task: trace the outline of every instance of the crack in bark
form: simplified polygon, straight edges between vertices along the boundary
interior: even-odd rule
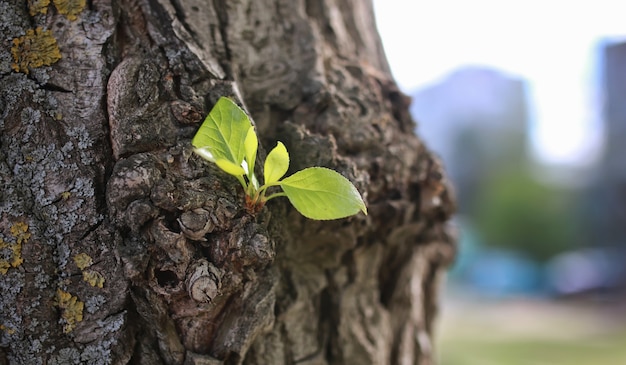
[[[225,52],[225,59],[220,62],[222,67],[226,73],[226,79],[230,80],[234,80],[231,67],[232,53],[230,45],[228,33],[229,19],[227,5],[229,0],[212,0],[212,3],[217,15],[219,30],[220,35],[224,46]]]
[[[170,0],[172,5],[175,10],[175,15],[185,29],[193,38],[197,38],[197,34],[187,22],[186,17],[187,19],[184,9],[179,0]],[[198,46],[203,49],[206,47],[202,44],[198,43]]]
[[[55,92],[71,93],[74,91],[65,88],[61,86],[50,83],[46,83],[41,85],[41,88],[45,90]]]

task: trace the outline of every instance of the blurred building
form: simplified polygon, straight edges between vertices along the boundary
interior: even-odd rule
[[[599,231],[598,233],[606,243],[626,245],[626,109],[626,42],[607,46],[604,52],[604,70],[603,85],[605,100],[604,116],[606,136],[605,143],[605,153],[600,165],[599,182],[601,192],[599,197],[603,208],[596,215]]]
[[[603,52],[602,79],[602,91],[604,98],[603,118],[605,134],[604,153],[598,164],[594,180],[590,184],[586,207],[591,227],[590,246],[620,246],[626,248],[626,142],[626,87],[626,43],[605,45]]]
[[[458,192],[461,214],[473,203],[469,200],[484,180],[489,178],[489,174],[509,168],[511,164],[521,163],[525,156],[528,111],[524,81],[490,68],[482,67],[465,67],[453,73],[441,82],[412,94],[413,100],[411,111],[418,124],[418,132],[428,144],[442,159]]]
[[[591,230],[589,241],[589,246],[611,251],[613,258],[619,258],[621,273],[612,272],[612,281],[617,279],[622,285],[626,282],[626,271],[623,264],[626,259],[626,90],[626,43],[618,43],[605,46],[603,54],[603,71],[602,84],[604,99],[604,106],[603,115],[605,134],[604,154],[598,166],[598,171],[595,181],[591,186],[587,201],[587,216],[590,222]]]
[[[578,193],[545,183],[537,179],[533,173],[537,164],[528,153],[529,112],[525,80],[485,67],[465,67],[453,73],[440,83],[413,93],[412,113],[418,124],[418,131],[432,150],[441,156],[457,192],[462,229],[457,278],[462,278],[477,290],[493,295],[542,293],[550,289],[546,282],[544,265],[557,255],[580,247],[582,225],[577,215],[580,210]],[[476,232],[472,238],[467,232]]]
[[[587,184],[581,186],[580,198],[583,203],[579,209],[580,225],[583,229],[583,238],[581,244],[555,258],[548,267],[557,292],[564,294],[616,293],[616,289],[626,289],[626,243],[626,142],[626,75],[626,43],[607,44],[602,50],[600,70],[602,74],[601,85],[604,102],[602,119],[604,123],[604,154],[595,166],[587,172],[587,176],[571,177],[575,179],[587,180]]]

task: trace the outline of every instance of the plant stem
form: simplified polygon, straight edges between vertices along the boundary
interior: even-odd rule
[[[236,177],[242,186],[246,195],[248,192],[248,185],[247,185],[243,176],[236,176]]]
[[[280,183],[279,181],[268,184],[265,184],[259,188],[259,189],[256,195],[255,196],[255,201],[258,201],[259,199],[264,202],[268,200],[265,197],[265,193],[268,188],[273,186],[277,186],[281,184]]]
[[[283,196],[287,196],[288,195],[284,192],[278,192],[280,193],[275,193],[268,196],[269,197],[264,198],[265,201],[267,201],[274,198]]]

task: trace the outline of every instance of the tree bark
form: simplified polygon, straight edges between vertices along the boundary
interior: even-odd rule
[[[345,0],[212,0],[90,0],[0,1],[0,28],[4,37],[0,57],[1,120],[0,161],[0,364],[430,364],[434,362],[432,338],[439,283],[455,251],[446,224],[453,207],[443,169],[414,134],[415,125],[408,112],[409,99],[400,92],[391,77],[374,24],[372,5],[367,1]],[[191,153],[190,139],[219,96],[231,96],[252,115],[261,143],[260,157],[280,139],[291,154],[291,172],[314,165],[332,168],[350,179],[364,195],[370,214],[334,221],[314,221],[303,218],[284,200],[273,200],[255,217],[243,209],[243,194],[237,182]]]

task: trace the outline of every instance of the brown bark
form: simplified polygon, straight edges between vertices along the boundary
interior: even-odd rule
[[[0,0],[0,28],[5,39],[0,55],[1,98],[0,191],[0,364],[430,364],[434,361],[432,338],[439,280],[454,251],[445,223],[453,208],[442,169],[413,132],[415,125],[408,113],[408,101],[392,81],[374,25],[371,3],[352,0],[299,1],[93,0],[88,2],[31,0],[22,2]],[[291,172],[313,165],[334,168],[354,182],[366,199],[370,215],[329,222],[307,221],[285,201],[272,201],[256,217],[245,212],[238,182],[191,154],[190,141],[204,115],[220,96],[231,96],[252,114],[264,150],[281,139],[291,154]]]

